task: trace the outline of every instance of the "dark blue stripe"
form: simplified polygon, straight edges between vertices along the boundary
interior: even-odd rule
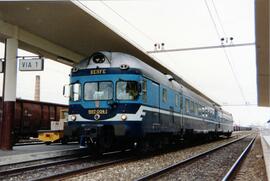
[[[99,68],[97,69],[85,69],[79,70],[76,72],[72,72],[71,75],[72,77],[81,76],[95,76],[99,75],[114,74],[142,74],[141,71],[141,70],[134,68],[130,68],[126,70],[123,70],[119,68]],[[91,70],[106,70],[106,74],[97,74],[93,75],[91,74]]]

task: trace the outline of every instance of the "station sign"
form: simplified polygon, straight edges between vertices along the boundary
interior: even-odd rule
[[[44,58],[21,58],[23,59],[19,59],[19,70],[22,71],[43,71],[44,67]]]

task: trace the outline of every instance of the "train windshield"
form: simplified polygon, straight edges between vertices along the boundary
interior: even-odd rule
[[[117,84],[117,91],[116,89],[117,95],[117,99],[120,100],[133,100],[137,99],[138,95],[138,83],[134,81],[118,81]]]
[[[87,100],[109,100],[113,98],[113,83],[111,82],[92,82],[90,83],[85,83],[84,88],[84,99]]]

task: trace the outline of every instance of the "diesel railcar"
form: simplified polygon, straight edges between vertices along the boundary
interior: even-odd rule
[[[233,130],[233,119],[231,114],[224,111],[216,104],[197,94],[174,80],[172,76],[166,75],[162,73],[133,56],[118,52],[98,52],[83,60],[75,67],[71,71],[69,90],[70,94],[68,123],[69,127],[75,130],[80,128],[81,134],[81,146],[85,145],[102,150],[107,150],[118,146],[157,147],[196,135],[201,134],[215,136],[223,135],[230,136]]]

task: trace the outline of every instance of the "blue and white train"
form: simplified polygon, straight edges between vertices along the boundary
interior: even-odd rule
[[[213,136],[225,135],[230,136],[233,130],[233,122],[232,115],[224,111],[211,100],[197,94],[174,80],[172,76],[166,75],[151,67],[135,57],[127,54],[116,52],[98,52],[83,60],[75,67],[72,70],[70,78],[70,89],[69,116],[68,126],[75,131],[80,131],[81,137],[81,145],[85,145],[103,150],[108,150],[119,146],[128,147],[136,145],[138,147],[157,147],[184,139],[190,136],[201,134]]]

